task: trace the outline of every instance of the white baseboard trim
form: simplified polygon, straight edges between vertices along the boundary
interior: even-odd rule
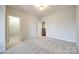
[[[27,39],[37,39],[37,37],[30,37]]]
[[[47,37],[49,38],[53,38],[66,41],[69,42],[76,43],[76,41],[74,41],[62,38],[56,37]]]
[[[46,37],[49,38],[53,38],[66,41],[69,42],[76,43],[76,41],[74,41],[62,38],[53,36],[52,37],[48,36]],[[41,37],[43,36],[38,36],[40,37],[30,37],[26,39],[36,39]]]

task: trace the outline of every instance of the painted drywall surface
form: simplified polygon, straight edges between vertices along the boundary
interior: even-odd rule
[[[75,28],[76,24],[76,20],[75,22],[76,18],[75,15],[76,17],[75,12],[75,7],[70,7],[72,8],[69,8],[65,10],[52,14],[42,18],[43,19],[41,20],[46,22],[46,27],[47,31],[46,29],[47,33],[46,31],[47,37],[55,38],[68,41],[72,42],[76,42],[76,29]]]
[[[37,35],[36,31],[36,27],[37,17],[35,16],[20,10],[14,8],[8,7],[7,8],[7,16],[15,16],[20,18],[20,35],[22,40],[29,38],[33,38],[36,37],[36,33]]]
[[[76,17],[77,15],[76,21],[77,25],[76,23],[77,27],[76,36],[77,38],[76,39],[78,48],[79,50],[79,6],[76,6]]]
[[[5,37],[6,37],[5,34],[5,6],[0,6],[0,52],[4,52],[5,50],[5,40],[6,42]]]
[[[38,32],[37,30],[38,34],[38,38],[39,37],[43,36],[41,35],[42,33],[42,26],[41,19],[39,17],[37,24],[38,22],[38,30],[37,28]]]

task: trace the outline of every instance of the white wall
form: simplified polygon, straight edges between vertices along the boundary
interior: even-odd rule
[[[8,15],[13,16],[21,17],[20,18],[20,27],[21,35],[21,39],[23,39],[23,40],[28,38],[32,38],[36,37],[37,33],[36,30],[37,32],[37,27],[36,29],[37,24],[36,23],[38,18],[35,16],[25,12],[26,11],[19,10],[11,7],[7,7],[7,15],[10,16]]]
[[[76,23],[77,27],[77,30],[76,35],[77,33],[76,37],[78,37],[76,39],[78,48],[79,50],[79,6],[76,6],[76,17],[77,15],[76,21],[77,25]]]
[[[71,8],[66,9],[62,11],[58,12],[52,14],[42,18],[43,19],[41,20],[46,22],[46,27],[47,31],[46,29],[47,33],[47,37],[55,38],[63,40],[72,42],[76,42],[75,38],[76,40],[76,29],[75,28],[76,24],[76,20],[75,22],[76,18],[75,16],[77,16],[75,14],[76,10],[75,12],[75,7],[71,7]]]
[[[41,37],[42,35],[41,36],[42,32],[42,27],[41,18],[39,18],[37,22],[38,24],[38,30],[37,28],[38,32],[37,30],[38,34],[37,33],[38,37]]]
[[[5,6],[1,6],[0,4],[0,52],[6,51],[5,50],[5,40],[6,42],[5,37],[6,37],[5,34]]]

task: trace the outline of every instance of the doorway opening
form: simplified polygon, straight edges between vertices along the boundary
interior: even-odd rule
[[[42,36],[46,36],[46,33],[45,22],[42,22]]]
[[[7,22],[8,33],[7,31],[8,39],[6,40],[8,40],[7,44],[7,48],[10,48],[20,42],[20,18],[18,17],[12,16],[8,16],[8,21],[7,19],[8,23]]]

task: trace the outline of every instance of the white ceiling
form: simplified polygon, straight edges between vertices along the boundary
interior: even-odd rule
[[[40,17],[42,17],[50,14],[53,13],[64,10],[68,8],[73,7],[72,5],[48,5],[48,7],[44,10],[40,10],[33,5],[11,5],[10,7],[16,8],[30,13]]]

